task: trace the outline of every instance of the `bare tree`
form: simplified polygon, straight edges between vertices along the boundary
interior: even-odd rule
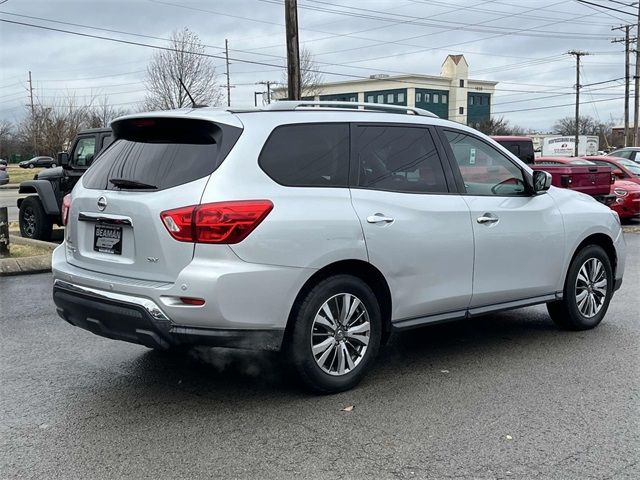
[[[111,105],[107,96],[104,96],[101,100],[96,103],[88,114],[87,125],[90,128],[95,128],[108,127],[114,119],[127,114],[131,112],[125,108],[117,108]]]
[[[303,47],[300,51],[301,90],[301,97],[313,97],[322,93],[322,84],[324,81],[324,76],[319,70],[318,64],[316,63],[310,50]],[[286,96],[287,77],[287,69],[285,65],[282,77],[282,83],[285,87],[285,91],[284,95]]]
[[[14,131],[13,124],[9,120],[3,119],[5,120],[0,120],[0,158],[6,159],[10,155],[13,144]]]
[[[512,125],[503,117],[492,117],[480,123],[477,130],[479,130],[487,135],[518,135],[520,136],[525,134],[525,129],[518,126]]]
[[[147,68],[146,88],[148,92],[145,104],[147,110],[163,110],[179,108],[192,104],[187,94],[181,86],[179,79],[183,81],[197,104],[219,105],[222,97],[222,93],[216,81],[216,72],[211,58],[204,56],[205,48],[198,35],[185,27],[179,31],[174,31],[170,38],[169,49],[158,51],[152,58]]]
[[[23,145],[25,151],[34,155],[48,155],[53,156],[67,147],[70,141],[74,138],[78,131],[88,126],[88,119],[92,101],[79,103],[73,93],[68,96],[59,98],[45,104],[38,101],[34,106],[33,111],[29,108],[28,113],[17,129],[17,137]]]

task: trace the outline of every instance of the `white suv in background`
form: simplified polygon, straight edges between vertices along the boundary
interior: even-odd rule
[[[60,315],[69,323],[103,336],[166,350],[194,344],[283,350],[306,386],[320,392],[335,392],[355,386],[374,361],[380,346],[393,331],[546,302],[551,318],[562,328],[577,330],[593,328],[601,321],[624,272],[625,244],[617,214],[586,195],[551,187],[548,173],[534,172],[502,147],[475,130],[413,108],[333,102],[279,102],[266,109],[241,111],[204,108],[131,115],[112,122],[115,140],[83,176],[66,203],[66,239],[53,255],[54,299]]]

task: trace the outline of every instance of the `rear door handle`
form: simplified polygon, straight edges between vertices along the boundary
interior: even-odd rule
[[[494,216],[490,214],[484,214],[484,215],[477,218],[477,221],[479,224],[492,223],[498,222],[499,218]]]
[[[370,223],[390,223],[394,221],[394,218],[385,216],[382,214],[376,214],[367,217],[367,222]]]

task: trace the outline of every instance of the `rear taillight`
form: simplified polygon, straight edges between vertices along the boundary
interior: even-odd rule
[[[250,200],[213,203],[183,207],[162,212],[160,215],[164,225],[175,240],[186,242],[220,244],[233,244],[238,243],[248,236],[262,221],[274,207],[270,200]]]
[[[71,204],[71,194],[68,194],[64,196],[62,204],[62,221],[65,226],[68,224],[69,213]]]

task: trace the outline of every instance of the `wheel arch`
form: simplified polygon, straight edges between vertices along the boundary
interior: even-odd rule
[[[606,253],[611,263],[614,280],[616,275],[617,263],[617,253],[612,239],[607,234],[601,233],[594,233],[583,239],[578,246],[574,249],[568,268],[571,266],[578,253],[584,248],[589,245],[596,245],[601,247]],[[565,272],[565,282],[567,273]]]
[[[44,180],[30,180],[21,183],[19,189],[18,193],[31,193],[36,194],[43,207],[46,214],[51,215],[60,215],[60,210],[53,187],[50,181]],[[23,198],[18,201],[18,207],[20,208]]]
[[[294,313],[306,294],[315,285],[322,280],[329,277],[340,274],[345,274],[352,275],[360,279],[370,287],[378,300],[381,312],[383,329],[382,336],[382,343],[386,342],[392,330],[391,322],[392,300],[390,288],[383,274],[374,266],[366,261],[352,259],[337,261],[325,266],[314,273],[305,283],[299,291],[290,310],[285,331],[285,340],[291,332]]]

